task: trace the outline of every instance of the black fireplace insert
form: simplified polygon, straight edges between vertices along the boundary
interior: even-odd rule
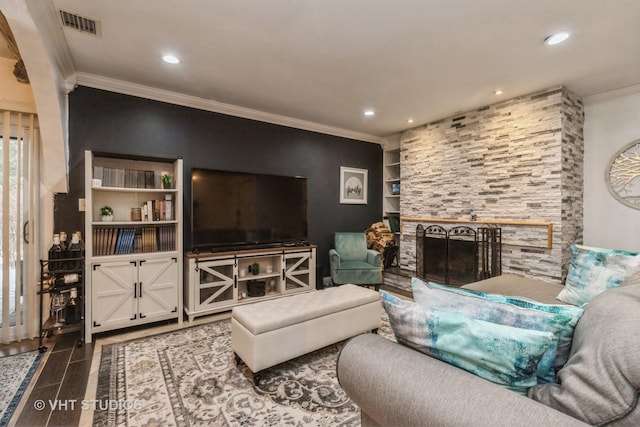
[[[426,227],[418,225],[416,231],[416,275],[423,279],[454,286],[459,286],[501,274],[501,229],[497,227],[485,227],[473,228],[466,226],[454,227],[448,230],[438,225],[431,225]]]

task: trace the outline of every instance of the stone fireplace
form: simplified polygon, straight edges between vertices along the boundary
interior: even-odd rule
[[[416,226],[443,225],[442,221],[452,221],[457,226],[479,226],[489,222],[502,230],[501,272],[541,278],[548,281],[561,282],[566,275],[570,244],[582,242],[583,170],[583,107],[580,99],[564,88],[554,88],[464,113],[404,132],[400,139],[402,191],[400,197],[401,232],[400,239],[400,267],[416,272]]]

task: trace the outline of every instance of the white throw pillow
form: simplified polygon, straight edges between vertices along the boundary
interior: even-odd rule
[[[595,296],[605,291],[619,286],[627,278],[640,270],[640,254],[621,250],[598,248],[579,245],[571,245],[571,257],[565,287],[557,296],[557,300],[570,304],[581,306],[587,303]]]

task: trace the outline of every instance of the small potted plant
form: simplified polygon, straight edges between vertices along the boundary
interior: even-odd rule
[[[105,222],[110,222],[113,220],[113,216],[114,212],[112,208],[110,206],[106,205],[100,208],[101,221]]]
[[[260,267],[258,263],[254,263],[250,265],[249,270],[253,275],[258,275],[260,272]]]
[[[165,172],[163,172],[161,176],[161,181],[163,190],[164,189],[169,189],[172,187],[172,183],[173,179],[172,176]]]

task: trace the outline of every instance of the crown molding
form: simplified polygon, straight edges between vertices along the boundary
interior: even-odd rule
[[[85,86],[148,99],[234,116],[294,128],[325,134],[373,143],[382,144],[384,138],[377,136],[353,131],[266,112],[242,107],[202,98],[178,93],[141,85],[133,83],[85,73],[77,73],[77,84]]]
[[[606,101],[624,96],[640,94],[640,84],[637,85],[629,86],[622,88],[609,91],[584,97],[583,100],[584,105],[591,105]]]

